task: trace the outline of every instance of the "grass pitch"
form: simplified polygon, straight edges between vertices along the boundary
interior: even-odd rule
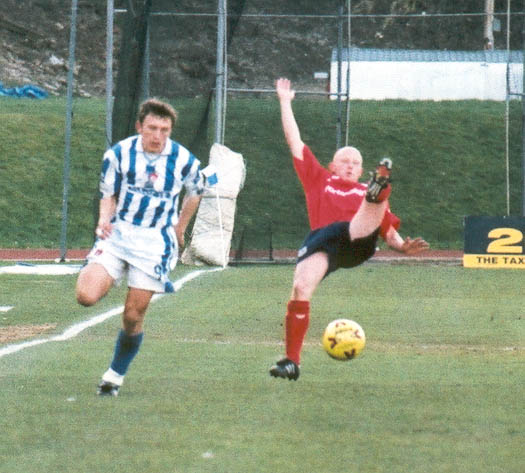
[[[293,266],[238,267],[203,275],[185,285],[177,294],[158,299],[149,310],[143,347],[131,367],[118,399],[96,398],[95,387],[110,358],[119,324],[119,316],[86,330],[68,341],[42,344],[0,358],[0,402],[2,406],[0,456],[1,471],[32,473],[45,471],[216,472],[437,472],[522,472],[525,461],[524,365],[525,357],[525,302],[519,270],[484,271],[442,266],[394,266],[370,262],[354,270],[338,272],[328,277],[314,296],[310,328],[303,353],[301,378],[295,383],[271,378],[266,371],[282,353],[283,318],[293,272]],[[0,306],[12,305],[15,309],[0,314],[1,327],[50,324],[54,326],[43,337],[59,334],[72,325],[123,303],[124,288],[116,289],[95,308],[83,309],[74,303],[74,276],[0,276]],[[354,318],[364,327],[368,343],[360,357],[350,362],[335,362],[324,353],[319,340],[327,322],[339,317]],[[180,266],[175,278],[196,269]]]

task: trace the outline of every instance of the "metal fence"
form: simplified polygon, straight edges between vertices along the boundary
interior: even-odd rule
[[[460,1],[456,12],[420,11],[416,7],[404,9],[398,6],[415,2],[331,0],[320,2],[268,0],[217,0],[210,2],[151,0],[141,86],[142,95],[164,97],[193,112],[189,118],[181,122],[179,130],[189,146],[204,158],[213,142],[223,143],[248,155],[255,148],[257,159],[248,156],[247,173],[267,172],[256,161],[265,158],[256,131],[261,127],[275,129],[281,139],[277,116],[267,114],[275,100],[273,85],[276,77],[290,77],[300,97],[309,99],[296,111],[301,124],[308,123],[308,134],[313,140],[329,138],[329,148],[323,158],[328,159],[337,147],[353,139],[352,130],[360,118],[354,106],[360,100],[345,84],[352,72],[352,60],[344,62],[344,51],[355,50],[484,51],[487,17],[479,0]],[[74,97],[87,94],[87,85],[95,81],[79,63],[95,61],[103,66],[96,74],[96,83],[103,83],[106,105],[105,146],[112,144],[112,113],[120,64],[124,24],[131,8],[138,15],[145,2],[141,0],[102,0],[91,2],[62,1],[70,9],[69,30],[68,47],[64,54],[67,63],[56,67],[56,76],[63,75],[58,82],[67,85],[67,90],[56,90],[68,98],[64,167],[62,248],[66,248],[69,158],[71,143],[71,123]],[[493,48],[510,61],[511,53],[522,50],[524,18],[521,5],[507,0],[492,17]],[[335,95],[326,123],[310,125],[308,102],[324,101]],[[262,227],[269,229],[263,239],[279,247],[279,234],[288,232],[289,222],[275,222],[264,216]],[[508,144],[517,138],[509,135],[510,114],[503,108],[500,124],[505,136],[506,155],[501,162],[508,175],[509,159],[517,160]],[[243,224],[234,237],[246,247],[252,247],[249,235],[254,218],[242,207],[239,216]],[[506,76],[506,99],[521,98],[523,77],[513,73]],[[105,20],[86,29],[87,17],[97,7]],[[243,130],[242,140],[237,132],[233,141],[232,128]],[[333,65],[337,69],[335,90],[329,83],[334,80]],[[349,72],[345,80],[342,70],[347,67]],[[503,211],[508,212],[509,196]],[[278,152],[287,153],[283,144]],[[254,116],[245,116],[247,108]]]
[[[273,93],[273,82],[277,76],[287,76],[295,83],[299,94],[324,96],[328,93],[330,73],[335,60],[341,68],[343,49],[360,49],[459,51],[484,50],[487,46],[486,30],[487,18],[480,2],[462,2],[458,12],[433,12],[399,7],[399,11],[392,11],[392,2],[369,2],[342,0],[319,2],[314,6],[309,2],[296,2],[292,5],[274,1],[250,0],[218,0],[196,8],[195,2],[173,2],[158,0],[153,2],[149,21],[147,51],[145,58],[144,95],[160,95],[166,97],[200,97],[214,91],[217,107],[215,111],[215,141],[223,142],[225,130],[224,108],[227,98],[242,95],[259,96]],[[502,52],[522,49],[523,14],[510,10],[511,4],[508,0],[505,10],[497,11],[490,17],[491,33],[490,46]],[[119,22],[129,9],[117,8],[110,12],[113,0],[108,0],[108,28],[110,13]],[[334,139],[337,145],[342,144],[345,124],[341,124]],[[340,81],[331,92],[341,94],[346,85]],[[516,77],[510,77],[513,88],[508,92],[517,94]],[[112,91],[112,84],[108,73],[108,91]],[[108,42],[108,58],[113,53]],[[108,31],[108,38],[112,37],[112,31]],[[344,121],[341,115],[337,123]],[[110,68],[113,61],[107,61]]]

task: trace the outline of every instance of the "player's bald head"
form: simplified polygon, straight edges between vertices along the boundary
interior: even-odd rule
[[[362,156],[360,152],[357,148],[350,146],[346,146],[337,150],[333,157],[333,161],[335,161],[342,158],[350,158],[354,160],[356,159],[360,160],[361,164],[363,161]]]

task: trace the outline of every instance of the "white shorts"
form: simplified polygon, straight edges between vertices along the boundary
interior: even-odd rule
[[[87,257],[88,263],[96,263],[101,264],[115,281],[115,285],[119,285],[122,281],[123,277],[127,274],[128,287],[153,291],[153,292],[164,293],[164,284],[159,280],[145,273],[145,272],[114,255],[108,251],[105,251],[99,248],[94,248]]]
[[[160,231],[154,228],[146,228],[138,227],[123,221],[117,221],[114,225],[110,236],[105,239],[97,239],[92,250],[87,257],[88,262],[96,262],[102,264],[113,279],[117,282],[127,273],[129,287],[150,290],[161,293],[174,291],[173,285],[169,279],[169,272],[175,268],[177,260],[176,256],[178,252],[173,227],[166,231]]]

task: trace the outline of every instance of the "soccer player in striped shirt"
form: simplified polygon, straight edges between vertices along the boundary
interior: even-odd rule
[[[355,148],[347,146],[337,150],[327,169],[321,166],[308,146],[302,141],[291,104],[295,94],[288,79],[281,78],[276,83],[277,95],[280,103],[281,117],[284,134],[293,158],[295,170],[303,186],[311,230],[298,254],[291,295],[285,318],[285,340],[286,356],[269,369],[271,376],[294,380],[299,377],[300,358],[304,338],[308,329],[310,313],[310,301],[316,288],[327,275],[338,269],[358,266],[373,256],[379,235],[393,249],[406,254],[414,254],[429,247],[423,239],[402,238],[397,231],[401,220],[390,211],[388,199],[391,190],[390,177],[392,162],[387,158],[383,159],[367,185],[357,182],[363,173],[361,153]]]
[[[97,391],[99,395],[117,396],[125,375],[142,342],[144,317],[152,296],[156,293],[173,292],[173,286],[169,279],[169,273],[176,265],[179,246],[184,246],[184,233],[191,218],[197,210],[204,187],[205,177],[195,156],[183,146],[169,138],[177,118],[177,113],[170,105],[155,99],[148,99],[140,107],[136,124],[137,135],[126,138],[115,145],[104,154],[99,189],[101,194],[98,223],[96,229],[97,240],[87,258],[87,264],[80,272],[76,286],[77,301],[84,306],[91,306],[105,296],[111,287],[126,275],[128,288],[122,320],[122,327],[116,341],[113,358],[108,369],[103,375]],[[185,194],[179,213],[179,197],[184,188]]]

